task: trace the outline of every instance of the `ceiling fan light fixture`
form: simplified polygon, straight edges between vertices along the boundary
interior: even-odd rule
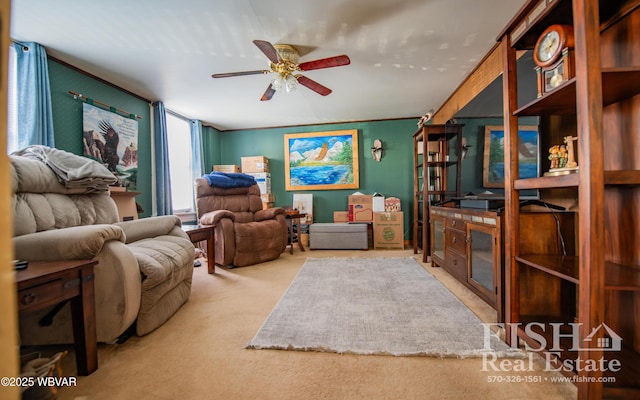
[[[278,74],[278,75],[274,76],[276,77],[272,80],[271,84],[272,88],[277,91],[281,90],[283,86],[283,80],[282,76]]]
[[[253,42],[269,61],[269,70],[261,70],[243,71],[213,74],[212,78],[221,78],[237,76],[252,75],[274,73],[275,75],[260,100],[265,101],[271,100],[275,92],[283,89],[287,92],[291,92],[297,89],[299,84],[323,96],[329,95],[332,91],[328,88],[313,80],[303,75],[293,75],[300,71],[307,71],[341,66],[350,64],[350,58],[346,55],[342,55],[299,63],[299,53],[296,48],[290,45],[282,44],[273,45],[267,41],[261,40],[254,40]]]
[[[290,74],[286,77],[285,82],[285,86],[286,90],[288,93],[293,91],[297,88],[298,84],[297,78],[294,75]]]

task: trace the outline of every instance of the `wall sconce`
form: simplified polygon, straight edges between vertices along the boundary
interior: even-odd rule
[[[378,162],[380,162],[382,157],[383,148],[382,143],[379,139],[375,139],[374,142],[373,147],[371,147],[372,155],[374,160]]]
[[[473,147],[467,143],[467,138],[465,137],[463,137],[461,143],[462,155],[461,159],[463,160],[466,158],[470,147]]]

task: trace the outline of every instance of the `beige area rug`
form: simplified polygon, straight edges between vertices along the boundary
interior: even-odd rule
[[[485,328],[479,318],[445,287],[412,258],[407,257],[389,258],[308,258],[287,290],[281,298],[247,348],[337,352],[337,353],[374,354],[449,357],[478,357],[488,351],[499,356],[522,356],[522,352],[509,348],[504,342],[490,336],[490,346],[485,347]]]

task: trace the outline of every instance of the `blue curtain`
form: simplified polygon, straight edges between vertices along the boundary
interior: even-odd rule
[[[195,182],[195,179],[201,177],[203,174],[204,168],[203,159],[204,161],[202,141],[202,122],[198,120],[190,120],[190,132],[192,149],[191,153],[192,155],[192,182]],[[194,193],[192,206],[195,211],[195,193]]]
[[[54,132],[47,57],[44,47],[36,43],[21,43],[13,42],[16,56],[16,109],[16,114],[18,130],[16,140],[10,147],[14,150],[19,150],[31,145],[45,145],[54,148]]]
[[[157,215],[169,215],[173,214],[171,186],[169,165],[168,142],[167,134],[166,111],[163,102],[155,102],[153,105],[154,131],[154,148],[155,170],[156,194],[156,209]]]

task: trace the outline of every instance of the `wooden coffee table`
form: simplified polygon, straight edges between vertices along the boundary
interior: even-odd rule
[[[215,225],[183,225],[182,228],[188,235],[192,243],[196,244],[202,241],[206,241],[206,253],[208,269],[209,274],[215,274]]]
[[[98,261],[90,260],[68,260],[48,262],[31,261],[26,269],[17,271],[15,275],[18,292],[18,309],[20,313],[28,313],[56,305],[66,300],[70,300],[77,369],[79,375],[88,375],[98,369],[97,354],[97,343],[94,286],[94,267]]]

